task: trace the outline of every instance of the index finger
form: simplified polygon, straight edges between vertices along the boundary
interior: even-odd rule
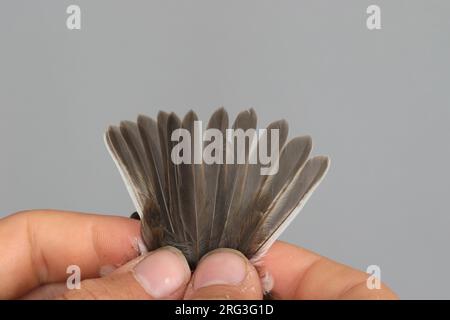
[[[68,276],[66,272],[68,266],[75,265],[80,268],[82,278],[98,277],[102,270],[112,269],[121,265],[134,258],[139,254],[137,245],[140,238],[140,229],[139,222],[128,218],[49,210],[37,210],[18,213],[7,217],[0,220],[0,299],[18,298],[30,290],[43,284],[59,282],[64,282]]]
[[[274,298],[283,299],[395,299],[398,297],[387,287],[383,283],[379,289],[369,289],[366,284],[369,274],[360,271],[336,262],[309,251],[281,241],[277,241],[269,250],[267,254],[261,261],[261,268],[271,276],[273,280],[273,286],[272,293]]]

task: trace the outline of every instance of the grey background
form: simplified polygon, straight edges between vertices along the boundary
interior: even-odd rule
[[[448,271],[450,267],[449,244],[450,136],[450,78],[449,1],[255,1],[168,1],[0,0],[0,217],[25,208],[51,208],[128,215],[134,209],[118,173],[103,144],[102,135],[106,127],[123,119],[134,119],[138,113],[154,115],[161,109],[183,113],[193,107],[204,119],[217,107],[223,105],[234,115],[243,108],[254,107],[259,115],[261,127],[275,118],[287,118],[290,124],[290,135],[311,134],[315,143],[314,154],[328,154],[333,161],[329,174],[296,220],[283,235],[284,239],[360,269],[375,263],[381,267],[382,277],[402,298],[450,298]],[[368,31],[365,25],[366,7],[374,2],[382,8],[382,31]],[[82,8],[82,31],[66,30],[66,6],[77,3]]]

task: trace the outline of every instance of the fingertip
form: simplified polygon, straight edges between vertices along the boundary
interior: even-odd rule
[[[243,282],[248,272],[246,259],[239,252],[228,249],[215,250],[212,254],[207,255],[200,263],[196,272],[193,283],[194,291],[204,287],[215,285],[238,285]]]
[[[202,258],[194,273],[185,295],[185,299],[260,299],[262,295],[261,285],[258,273],[254,267],[244,255],[236,250],[228,249],[216,249]]]
[[[173,247],[164,247],[150,253],[139,261],[139,262],[134,268],[134,275],[137,281],[152,298],[158,299],[177,298],[181,297],[188,282],[189,282],[191,274],[189,266],[183,254],[177,249]]]

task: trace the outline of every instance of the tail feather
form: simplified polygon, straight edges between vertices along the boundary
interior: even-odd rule
[[[261,257],[296,216],[301,210],[326,173],[329,167],[329,157],[318,156],[308,160],[305,166],[298,171],[292,180],[285,192],[280,195],[276,201],[274,201],[268,210],[264,215],[264,217],[256,227],[256,235],[251,247],[249,249],[249,254],[255,262]]]
[[[118,168],[120,172],[142,221],[143,227],[143,233],[146,244],[149,249],[153,249],[161,246],[163,239],[163,227],[160,220],[160,211],[152,191],[151,183],[146,175],[144,167],[145,158],[142,153],[142,144],[138,135],[136,134],[135,127],[129,123],[123,122],[120,127],[111,127],[106,131],[105,139],[109,150],[116,162]]]
[[[162,157],[159,137],[158,126],[155,120],[146,116],[140,115],[137,121],[138,128],[145,154],[149,170],[149,178],[152,182],[155,197],[161,212],[161,218],[165,230],[172,239],[174,236],[175,232],[172,220],[170,216],[169,207],[169,200],[166,191],[166,187],[165,174]],[[151,212],[147,215],[152,216]]]
[[[181,127],[181,120],[173,113],[159,112],[157,120],[162,159],[164,169],[165,185],[165,193],[168,198],[168,208],[169,216],[173,226],[174,236],[167,244],[175,246],[182,250],[186,256],[190,255],[191,244],[187,242],[186,229],[184,218],[180,214],[180,189],[178,184],[180,179],[178,167],[171,159],[172,150],[176,144],[176,143],[171,140],[172,132]]]
[[[230,170],[226,173],[227,198],[225,212],[225,222],[219,247],[226,247],[237,248],[240,236],[235,230],[240,223],[240,216],[239,208],[241,203],[243,192],[247,177],[249,165],[248,162],[250,151],[256,137],[256,131],[257,117],[253,108],[239,113],[233,125],[233,129],[248,133],[245,141],[240,141],[231,135],[231,144],[233,157],[236,164],[227,164],[225,168]]]
[[[199,151],[195,146],[202,146],[199,134],[199,130],[195,130],[195,123],[198,119],[196,114],[191,110],[184,118],[182,122],[182,128],[189,132],[190,140],[186,146],[190,149],[190,155],[187,163],[182,163],[178,166],[179,176],[180,213],[184,220],[188,239],[192,244],[192,257],[189,262],[193,264],[200,259],[204,250],[205,244],[204,240],[205,234],[202,217],[204,206],[204,177],[202,164],[196,164],[196,158],[201,155],[201,147]]]
[[[240,215],[239,219],[240,223],[239,242],[240,246],[246,237],[247,238],[258,217],[253,215],[256,213],[253,210],[260,186],[264,184],[268,176],[261,174],[262,165],[261,161],[256,161],[255,165],[248,163],[247,176],[242,194],[242,199],[239,210]],[[262,135],[259,139],[258,143],[251,151],[249,158],[253,157],[257,158],[261,147],[267,151],[277,152],[278,156],[286,141],[288,132],[288,123],[284,120],[280,120],[270,124],[266,129],[266,135]],[[278,130],[279,139],[272,146],[271,135],[271,130],[275,129]],[[276,159],[277,163],[279,160],[279,156]],[[272,150],[274,147],[278,150]]]
[[[122,121],[119,126],[110,126],[105,134],[105,141],[123,179],[142,221],[142,234],[144,242],[150,250],[166,245],[175,246],[182,251],[193,269],[205,253],[219,247],[237,248],[254,262],[261,257],[300,211],[328,170],[330,159],[319,155],[308,160],[312,147],[310,136],[297,137],[287,142],[288,126],[285,120],[273,122],[267,128],[267,135],[258,137],[255,130],[257,121],[256,112],[251,109],[239,113],[232,128],[246,134],[246,138],[241,140],[232,135],[227,137],[228,113],[222,108],[213,113],[209,121],[207,134],[202,138],[197,116],[193,111],[188,112],[182,120],[174,113],[159,112],[157,121],[142,115],[138,117],[137,122]],[[280,155],[276,158],[271,153],[271,175],[262,175],[263,166],[261,162],[265,146],[267,152],[273,149]],[[272,140],[271,129],[278,129],[278,140]]]
[[[266,218],[265,215],[269,207],[280,195],[284,193],[297,172],[304,166],[308,158],[312,148],[312,142],[309,136],[295,137],[287,143],[282,150],[278,160],[278,172],[273,175],[269,175],[259,189],[252,204],[251,213],[246,216],[242,224],[241,233],[246,234],[246,240],[241,242],[240,247],[241,250],[249,252],[248,249],[254,241],[257,231],[257,226]]]
[[[220,240],[223,216],[224,209],[224,191],[225,169],[224,159],[226,152],[226,130],[228,127],[228,115],[224,108],[220,108],[212,115],[208,123],[207,129],[215,129],[218,134],[214,137],[204,137],[210,144],[205,144],[204,153],[212,157],[215,156],[216,162],[209,163],[204,165],[205,173],[205,205],[204,212],[205,230],[207,234],[205,238],[206,246],[205,250],[212,250],[217,247]],[[217,148],[212,148],[211,152],[208,152],[208,146],[213,146],[217,144]],[[220,154],[215,154],[217,152]]]

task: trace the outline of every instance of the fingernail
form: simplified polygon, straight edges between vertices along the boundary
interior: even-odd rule
[[[203,258],[197,268],[193,282],[194,290],[213,285],[236,285],[244,281],[247,273],[247,264],[245,258],[237,251],[229,249],[219,249]]]
[[[188,282],[190,275],[190,270],[186,260],[180,251],[171,247],[164,247],[151,253],[136,265],[134,271],[135,277],[147,293],[154,298],[166,298],[177,291],[180,287]]]

